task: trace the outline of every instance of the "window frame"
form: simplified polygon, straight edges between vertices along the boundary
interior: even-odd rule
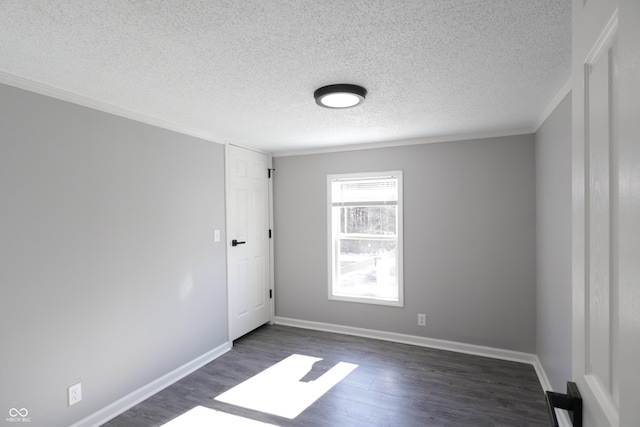
[[[332,174],[327,175],[327,233],[328,273],[328,300],[400,307],[404,307],[403,253],[403,174],[402,170]],[[383,178],[392,176],[397,179],[397,227],[396,232],[397,240],[397,276],[398,300],[370,297],[341,295],[335,293],[336,281],[338,274],[335,270],[336,261],[334,227],[333,201],[332,194],[332,184],[337,180],[350,180]],[[339,229],[339,223],[335,226]]]

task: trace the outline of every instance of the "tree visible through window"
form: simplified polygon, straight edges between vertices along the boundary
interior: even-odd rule
[[[333,299],[401,306],[403,305],[402,280],[402,171],[355,174],[332,175],[328,176],[329,212],[329,298]]]

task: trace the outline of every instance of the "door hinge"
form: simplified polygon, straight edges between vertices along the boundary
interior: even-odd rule
[[[273,297],[273,291],[271,288],[269,291],[269,298],[272,299]]]
[[[268,236],[270,240],[272,237],[272,231],[270,228],[268,231]]]
[[[272,176],[272,171],[276,171],[274,170],[276,169],[270,168],[267,169],[268,173],[268,178],[271,178]]]

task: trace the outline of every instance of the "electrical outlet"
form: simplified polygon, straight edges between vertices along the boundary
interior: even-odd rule
[[[71,406],[81,401],[82,399],[82,394],[81,383],[76,383],[78,384],[73,385],[68,388],[68,396],[69,406]]]
[[[426,314],[418,314],[418,325],[421,326],[426,326]]]

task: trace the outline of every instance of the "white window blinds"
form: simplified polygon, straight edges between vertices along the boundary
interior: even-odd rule
[[[367,206],[396,205],[398,202],[398,176],[389,176],[387,177],[382,177],[355,179],[334,179],[332,183],[332,198],[331,202],[333,207],[344,206]]]

